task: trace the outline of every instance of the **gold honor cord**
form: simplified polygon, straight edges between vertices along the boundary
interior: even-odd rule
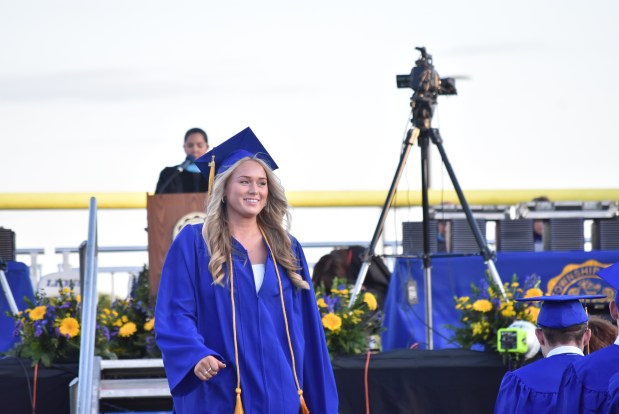
[[[207,195],[207,201],[209,197],[210,199],[210,195],[212,192],[212,187],[214,182],[215,172],[215,155],[212,155],[212,159],[211,162],[209,162],[208,166],[210,167],[209,172],[208,182]]]
[[[230,276],[232,313],[233,325],[233,335],[235,354],[236,367],[237,379],[237,385],[235,390],[236,394],[236,403],[234,411],[234,414],[244,414],[244,412],[241,397],[240,374],[240,370],[238,352],[237,334],[236,325],[236,317],[234,295],[234,287],[233,264],[231,254],[229,254],[229,270]]]
[[[260,226],[259,228],[270,251],[278,280],[280,294],[280,298],[285,325],[289,348],[290,350],[293,373],[297,389],[300,399],[301,414],[309,414],[309,410],[306,404],[303,396],[303,392],[299,383],[296,368],[294,353],[291,340],[283,295],[283,291],[281,278],[273,251],[263,230]]]
[[[298,379],[294,354],[287,318],[283,294],[283,289],[280,275],[275,257],[264,231],[260,228],[263,237],[270,251],[278,280],[278,284],[280,293],[280,299],[287,337],[289,347],[291,355],[291,359],[294,378],[300,400],[300,414],[310,414],[303,396],[303,392],[300,386]],[[238,348],[236,330],[236,317],[234,297],[234,290],[232,257],[229,254],[230,268],[230,272],[231,296],[232,306],[233,328],[234,332],[233,336],[234,340],[237,375],[236,404],[234,414],[244,414],[241,398],[240,371],[238,353]]]

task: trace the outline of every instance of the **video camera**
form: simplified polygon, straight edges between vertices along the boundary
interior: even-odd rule
[[[453,95],[457,94],[454,78],[441,78],[435,70],[432,61],[432,56],[426,52],[425,47],[415,47],[420,51],[421,56],[416,62],[414,67],[409,75],[396,75],[397,88],[410,88],[419,93],[428,93],[434,95]]]
[[[435,70],[432,61],[432,56],[426,52],[425,47],[415,47],[421,52],[421,56],[416,62],[416,64],[409,75],[396,75],[397,88],[412,88],[414,92],[411,98],[411,103],[413,118],[413,123],[416,127],[425,129],[430,128],[431,121],[437,101],[438,95],[453,95],[457,94],[454,78],[441,78]]]
[[[502,328],[497,331],[497,350],[500,352],[505,352],[523,354],[528,353],[527,334],[525,330],[518,328]]]

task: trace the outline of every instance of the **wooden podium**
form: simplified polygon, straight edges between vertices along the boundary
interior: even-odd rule
[[[174,236],[186,224],[203,221],[206,201],[206,193],[185,193],[181,194],[163,194],[147,196],[147,222],[149,266],[149,286],[151,299],[156,298],[162,269],[165,258]]]

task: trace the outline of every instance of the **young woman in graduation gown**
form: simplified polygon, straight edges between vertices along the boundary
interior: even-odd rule
[[[188,225],[179,234],[170,248],[163,268],[156,307],[155,326],[157,343],[161,350],[176,413],[304,413],[337,414],[338,400],[336,387],[306,260],[299,242],[285,231],[284,225],[288,212],[284,191],[272,170],[278,167],[248,128],[207,154],[197,164],[204,173],[217,174],[207,204],[207,216],[204,225]]]

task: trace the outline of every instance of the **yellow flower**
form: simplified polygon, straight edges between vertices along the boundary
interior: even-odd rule
[[[537,320],[540,310],[539,308],[534,306],[529,307],[525,309],[525,314],[530,322],[535,323],[537,322]]]
[[[123,322],[119,319],[117,319],[113,324],[113,326],[119,327],[123,326]]]
[[[47,306],[38,306],[31,310],[29,314],[31,320],[42,320],[45,315]]]
[[[483,312],[487,312],[491,310],[493,306],[491,302],[485,299],[480,299],[476,301],[475,301],[472,306],[475,311]]]
[[[123,323],[127,323],[129,321],[127,316],[125,315],[124,314],[121,318],[121,319]]]
[[[81,295],[76,295],[76,299],[77,303],[80,303],[81,301]]]
[[[65,336],[72,338],[76,336],[80,333],[80,329],[79,322],[75,318],[71,317],[65,317],[61,322],[59,328],[60,333]]]
[[[323,326],[331,331],[336,331],[340,329],[342,324],[342,322],[341,318],[333,313],[328,313],[322,318],[322,322]]]
[[[339,291],[342,295],[347,295],[349,293],[348,289],[343,289]]]
[[[514,303],[510,302],[505,304],[501,307],[501,315],[508,318],[513,317],[516,315],[513,304]]]
[[[107,308],[104,308],[103,311],[105,314],[110,315],[111,311]]]
[[[72,292],[72,289],[68,287],[64,287],[62,290],[62,293],[67,294]]]
[[[128,337],[134,334],[137,330],[136,324],[132,322],[128,322],[121,327],[118,334],[121,337]]]
[[[155,322],[154,318],[148,321],[144,324],[144,330],[147,331],[151,331],[154,327],[154,322]]]
[[[544,295],[542,290],[538,288],[532,288],[527,290],[524,296],[524,298],[535,297],[542,296]]]
[[[512,287],[515,288],[519,287],[519,283],[517,281],[513,281],[511,284]]]
[[[368,292],[367,291],[364,295],[363,301],[367,304],[369,309],[373,311],[376,310],[377,306],[377,301],[375,297],[372,293]]]
[[[480,322],[475,322],[471,324],[471,328],[473,335],[476,335],[481,334],[482,330],[482,326]]]
[[[324,298],[320,298],[319,300],[318,298],[317,304],[319,308],[326,308],[327,306],[326,301],[325,303]]]

